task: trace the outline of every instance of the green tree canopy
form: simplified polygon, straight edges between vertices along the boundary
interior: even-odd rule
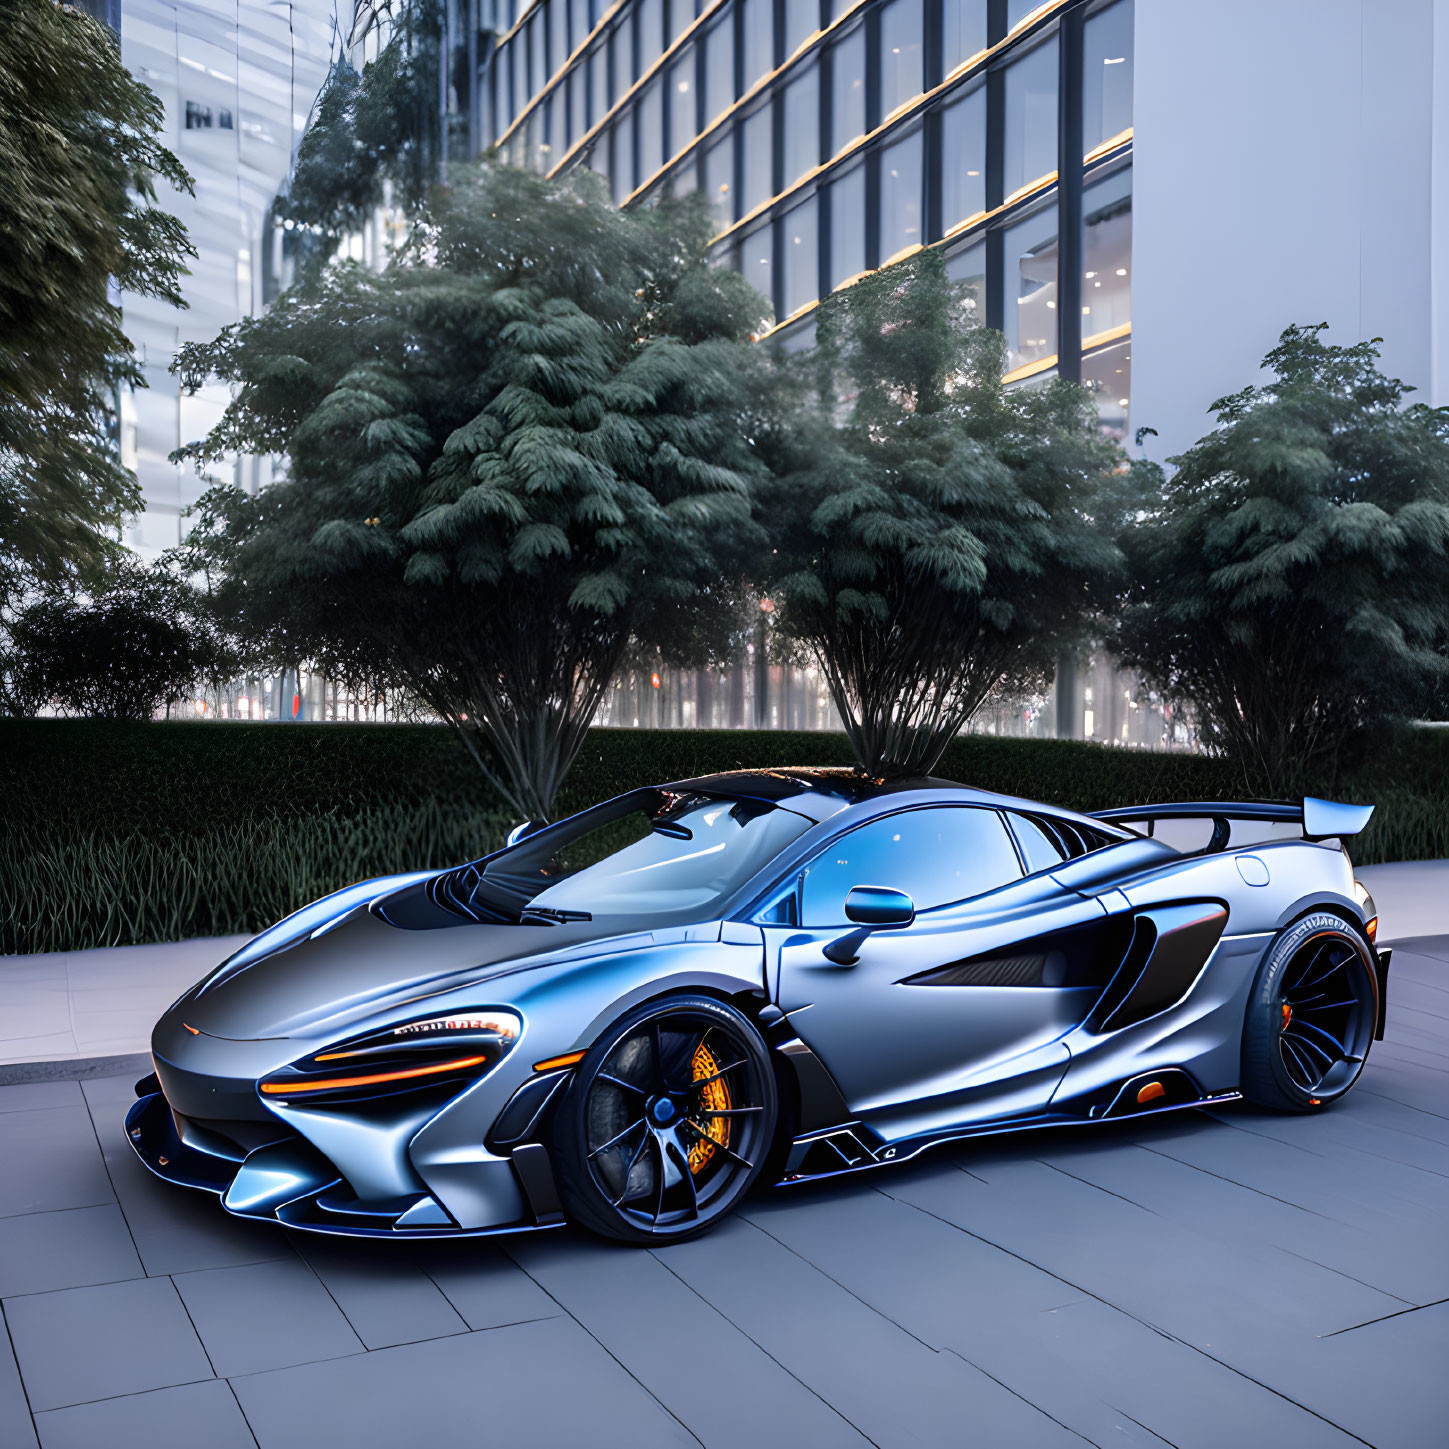
[[[753,464],[738,419],[754,355],[746,340],[766,305],[736,274],[707,265],[708,217],[697,203],[620,214],[590,172],[550,182],[526,172],[482,167],[436,198],[410,249],[379,274],[346,263],[285,294],[266,316],[242,321],[211,344],[184,349],[177,364],[188,386],[214,374],[235,386],[235,399],[211,436],[186,451],[201,460],[233,450],[288,454],[289,478],[256,498],[211,506],[211,547],[230,573],[235,607],[251,637],[266,637],[283,657],[310,659],[407,688],[455,727],[520,814],[544,818],[630,637],[699,632],[702,601],[728,607],[727,579],[752,536],[746,475]]]
[[[157,709],[185,696],[202,677],[211,677],[223,663],[224,641],[210,626],[201,598],[161,560],[146,566],[130,558],[115,563],[89,597],[58,591],[36,598],[17,611],[11,625],[9,646],[0,662],[0,698],[14,713],[32,713],[43,705],[74,714],[142,720],[151,718]]]
[[[442,0],[409,0],[394,16],[386,46],[359,74],[344,56],[334,63],[318,99],[316,113],[300,145],[289,186],[276,205],[278,214],[322,231],[330,239],[358,230],[391,189],[392,200],[414,216],[422,213],[430,186],[437,180],[445,141],[438,112]]]
[[[158,98],[125,70],[110,31],[86,14],[51,0],[8,0],[0,9],[0,604],[12,596],[20,579],[57,580],[96,565],[116,547],[107,532],[140,503],[134,478],[120,466],[113,437],[115,386],[145,384],[124,334],[112,286],[184,305],[179,290],[185,258],[195,254],[179,221],[155,205],[157,180],[190,192],[190,177],[159,139],[165,116]]]
[[[787,402],[759,432],[774,475],[761,508],[772,535],[764,582],[776,594],[782,630],[817,655],[860,763],[871,773],[927,772],[994,686],[1049,674],[1054,648],[1077,629],[1121,559],[1109,533],[1093,521],[1101,477],[1118,462],[1115,447],[1101,437],[1089,394],[1066,382],[1009,391],[1003,389],[1004,338],[972,325],[963,290],[948,281],[940,255],[931,251],[867,279],[828,300],[820,309],[816,353],[782,362],[776,390]]]
[[[1410,711],[1444,673],[1449,627],[1449,409],[1402,405],[1409,388],[1379,371],[1376,341],[1341,347],[1323,342],[1321,325],[1288,328],[1262,363],[1274,378],[1214,402],[1217,427],[1173,462],[1172,475],[1150,467],[1135,470],[1145,482],[1144,510],[1123,534],[1132,577],[1116,646],[1122,657],[1164,691],[1197,706],[1203,736],[1280,790],[1290,789],[1308,768],[1334,765],[1357,730]]]

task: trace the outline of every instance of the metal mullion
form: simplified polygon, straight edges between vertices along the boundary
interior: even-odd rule
[[[943,0],[927,0],[924,7],[923,44],[923,68],[924,90],[931,91],[941,84],[944,78],[943,41]]]
[[[1058,375],[1072,381],[1081,381],[1081,359],[1083,275],[1083,62],[1085,10],[1075,5],[1062,14],[1058,32],[1059,74],[1058,101],[1059,131],[1058,184],[1058,274],[1057,339]]]
[[[1008,29],[1008,0],[988,0],[987,14],[988,18],[987,45],[996,45],[1006,36]]]
[[[866,201],[865,210],[865,260],[867,271],[876,270],[880,264],[879,232],[880,216],[880,146],[868,150],[864,160]]]
[[[865,16],[866,86],[866,133],[869,134],[881,125],[881,21],[880,6],[870,8]]]
[[[947,163],[942,142],[942,116],[940,106],[927,112],[923,126],[922,175],[924,194],[922,199],[924,240],[929,244],[939,240],[943,232],[942,200],[944,181],[944,168]]]

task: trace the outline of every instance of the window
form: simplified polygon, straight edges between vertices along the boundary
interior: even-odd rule
[[[630,107],[622,112],[616,119],[613,127],[612,144],[611,176],[613,180],[613,196],[616,204],[622,204],[632,192],[636,186],[633,155],[634,133],[634,109]]]
[[[675,197],[681,197],[692,194],[696,191],[698,186],[697,169],[696,162],[692,159],[677,166],[671,174],[669,181],[671,194]]]
[[[468,899],[476,907],[513,914],[584,911],[597,916],[643,913],[698,912],[728,897],[810,827],[813,822],[786,809],[758,802],[699,796],[673,797],[656,790],[641,790],[527,838],[463,878],[475,882]]]
[[[734,80],[734,34],[732,17],[727,15],[723,22],[715,25],[708,31],[705,42],[705,124],[709,123],[725,111],[735,99]]]
[[[903,251],[921,244],[923,239],[921,212],[923,140],[921,130],[916,131],[882,150],[880,156],[880,181],[879,256],[881,265],[885,265]]]
[[[541,13],[535,13],[526,28],[530,61],[529,97],[538,95],[543,87],[546,76],[545,69],[544,22]]]
[[[607,52],[602,42],[594,48],[589,57],[590,94],[589,115],[589,126],[593,125],[599,121],[609,108]]]
[[[742,215],[747,215],[774,195],[773,174],[773,115],[771,105],[767,102],[745,118],[741,125],[742,167]]]
[[[986,94],[984,86],[944,108],[941,114],[941,177],[942,227],[946,232],[967,219],[983,213],[986,206],[985,178]]]
[[[664,44],[663,33],[663,0],[639,0],[636,10],[637,18],[637,45],[638,73],[642,75],[662,54]]]
[[[540,169],[546,169],[552,165],[560,150],[557,138],[557,118],[562,112],[562,91],[550,92],[541,105],[540,158]]]
[[[844,910],[846,894],[856,886],[866,884],[898,889],[910,896],[918,913],[977,896],[1020,878],[1022,872],[1002,818],[995,811],[969,807],[939,807],[904,811],[859,827],[830,845],[806,869],[802,884],[802,924],[810,928],[849,924]]]
[[[511,83],[511,101],[509,113],[510,124],[519,114],[526,103],[527,96],[526,83],[526,48],[523,34],[519,32],[510,43],[508,52],[510,61]]]
[[[1054,37],[1006,69],[1005,110],[1004,194],[1008,197],[1057,169],[1057,43]]]
[[[551,0],[547,13],[548,41],[548,70],[550,75],[556,73],[562,66],[569,52],[567,33],[567,16],[564,0]]]
[[[881,115],[884,120],[923,91],[923,27],[922,0],[892,0],[880,9],[880,81]]]
[[[832,290],[866,270],[865,226],[865,171],[863,165],[858,165],[834,179],[828,190],[830,222],[830,262],[828,274]]]
[[[818,30],[820,10],[818,0],[785,0],[785,31],[784,55],[787,59],[796,52],[806,39]]]
[[[1132,126],[1133,74],[1133,0],[1119,0],[1114,5],[1091,16],[1084,26],[1083,85],[1083,151],[1088,153]]]
[[[774,23],[773,6],[769,0],[739,0],[743,7],[742,23],[743,75],[743,93],[747,93],[758,80],[774,68]]]
[[[1104,435],[1123,443],[1127,440],[1129,428],[1131,377],[1131,340],[1125,339],[1083,356],[1081,367],[1082,380],[1095,394],[1100,429]]]
[[[586,69],[580,64],[571,71],[568,78],[569,108],[569,145],[571,146],[580,139],[586,128]]]
[[[693,21],[695,17],[693,0],[670,0],[669,11],[669,43],[673,43]]]
[[[984,325],[986,313],[985,241],[978,241],[946,258],[947,276],[951,281],[962,284],[964,291],[962,303],[968,322],[974,325]]]
[[[626,22],[618,25],[610,32],[609,41],[612,57],[612,71],[613,83],[616,94],[622,95],[632,84],[636,76],[634,57],[634,29]]]
[[[676,154],[691,142],[697,133],[696,117],[695,60],[693,45],[684,48],[683,52],[669,65],[667,78],[669,110],[669,154]]]
[[[732,128],[725,126],[708,150],[705,162],[705,183],[708,191],[711,214],[717,228],[722,230],[735,221],[734,163],[734,138]]]
[[[1035,11],[1041,8],[1045,0],[1008,0],[1007,11],[1007,19],[1008,33]]]
[[[813,196],[788,212],[783,219],[783,313],[788,316],[819,299],[819,261],[816,200]]]
[[[847,144],[866,134],[866,48],[864,27],[858,27],[831,47],[832,81],[832,102],[830,155],[838,154]]]
[[[942,0],[942,29],[943,75],[948,76],[965,62],[987,48],[987,0]]]
[[[1011,227],[1005,234],[1005,277],[1006,287],[1004,324],[1008,347],[1008,370],[1051,356],[1056,351],[1057,254],[1057,212],[1054,204]]]
[[[1008,815],[1011,827],[1026,862],[1027,873],[1032,874],[1052,868],[1062,863],[1064,855],[1057,843],[1031,818],[1013,812]]]
[[[663,91],[660,77],[655,77],[642,90],[636,107],[639,157],[639,184],[643,184],[659,170],[664,161],[663,144]]]
[[[773,271],[773,224],[768,221],[744,237],[741,246],[741,268],[744,278],[765,297],[773,314],[774,308]]]
[[[1082,330],[1085,345],[1090,345],[1093,337],[1130,323],[1131,205],[1131,172],[1130,168],[1083,189],[1084,244],[1083,249]]]
[[[589,0],[569,0],[569,10],[570,32],[569,47],[570,53],[579,48],[590,33],[589,12]]]
[[[819,118],[820,104],[818,67],[812,63],[787,84],[783,93],[783,135],[784,157],[783,184],[787,186],[819,163]]]

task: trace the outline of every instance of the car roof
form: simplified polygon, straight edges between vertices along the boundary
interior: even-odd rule
[[[927,794],[955,804],[974,804],[1049,814],[1089,825],[1106,835],[1130,838],[1134,832],[1083,815],[1076,811],[973,787],[940,777],[879,777],[845,766],[782,766],[730,771],[670,783],[659,788],[682,793],[716,794],[789,803],[789,808],[821,822],[850,807],[870,803],[877,808],[855,814],[873,815],[883,812],[896,797]]]

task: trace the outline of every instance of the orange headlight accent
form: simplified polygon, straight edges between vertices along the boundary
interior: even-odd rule
[[[540,1072],[575,1065],[586,1055],[586,1051],[579,1051],[544,1060],[534,1064],[533,1071]]]
[[[294,1083],[262,1082],[260,1089],[263,1093],[288,1096],[318,1091],[378,1084],[465,1069],[486,1063],[487,1057],[473,1056],[430,1065],[396,1071],[319,1080],[304,1080]]]
[[[1375,916],[1368,921],[1365,926],[1366,933],[1371,943],[1376,943],[1376,938],[1379,921],[1379,917]]]
[[[1154,1081],[1146,1084],[1136,1094],[1137,1104],[1144,1104],[1166,1095],[1166,1089],[1161,1082]]]

